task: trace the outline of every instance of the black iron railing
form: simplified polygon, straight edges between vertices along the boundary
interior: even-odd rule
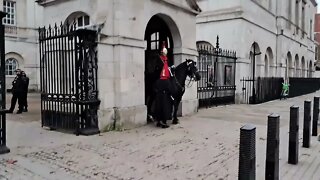
[[[251,104],[256,104],[265,102],[273,100],[280,98],[282,88],[283,78],[267,77],[259,77],[255,79],[248,77],[249,78],[244,78],[240,80],[242,84],[242,98],[244,102],[244,103]],[[253,90],[253,86],[255,86],[255,93],[253,93],[252,88]],[[255,81],[255,83],[252,82]]]
[[[320,89],[320,78],[295,78],[291,77],[293,78],[289,78],[289,85],[290,83],[289,90],[289,97],[294,97],[310,93],[312,93]]]
[[[209,107],[213,105],[226,104],[235,103],[235,92],[236,88],[235,83],[236,59],[236,53],[233,51],[224,50],[219,47],[219,39],[217,36],[217,42],[215,48],[207,42],[198,42],[197,47],[199,55],[198,62],[198,66],[201,77],[201,79],[198,83],[198,91],[199,107]]]
[[[61,129],[72,130],[77,134],[83,134],[87,135],[99,133],[97,112],[100,102],[98,98],[97,77],[98,64],[97,63],[97,46],[96,39],[97,33],[94,31],[81,29],[76,31],[74,26],[65,25],[61,24],[60,26],[55,25],[54,27],[42,28],[39,29],[40,54],[41,78],[41,113],[42,125],[54,129]]]

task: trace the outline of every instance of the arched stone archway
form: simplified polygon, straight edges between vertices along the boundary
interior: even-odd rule
[[[162,14],[157,14],[152,16],[147,25],[144,38],[147,43],[147,47],[145,51],[145,104],[147,105],[149,101],[152,90],[152,85],[158,78],[160,74],[161,69],[159,69],[159,62],[162,63],[159,59],[160,54],[163,42],[168,50],[168,57],[170,66],[175,64],[175,59],[183,59],[176,56],[178,55],[174,55],[174,50],[177,48],[181,48],[181,37],[178,29],[175,23],[169,16]]]
[[[295,75],[293,76],[298,77],[300,77],[300,71],[301,67],[300,69],[299,57],[298,54],[296,54],[294,63],[295,71]]]
[[[307,77],[307,69],[305,59],[306,58],[302,57],[301,64],[301,73],[302,71],[301,77]]]
[[[267,54],[265,54],[264,63],[264,76],[267,77],[269,76],[269,60]]]
[[[265,64],[265,69],[269,70],[268,71],[268,75],[267,76],[271,77],[275,76],[275,69],[273,53],[272,49],[269,46],[266,51],[266,55],[268,59],[268,64]]]
[[[310,77],[312,77],[313,65],[312,61],[309,62],[308,73],[308,77],[312,78]]]
[[[260,48],[258,44],[259,43],[254,42],[251,47],[250,52],[250,61],[251,59],[250,66],[250,76],[254,77],[258,77],[262,75],[261,72],[262,61],[261,60],[261,53]]]
[[[287,73],[287,78],[289,77],[293,77],[294,73],[294,69],[292,57],[291,52],[288,52],[287,55],[287,64],[288,62],[286,70],[287,71],[286,75]]]

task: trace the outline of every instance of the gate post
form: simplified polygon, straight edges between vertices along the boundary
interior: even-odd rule
[[[4,27],[2,19],[6,16],[6,13],[0,11],[0,21],[1,19],[0,26],[0,54],[1,58],[0,69],[0,94],[1,92],[0,101],[0,154],[8,153],[11,151],[10,150],[6,145],[6,100],[5,73],[5,50],[4,31]]]
[[[290,121],[289,134],[289,138],[288,163],[291,164],[297,164],[298,162],[299,143],[299,107],[297,106],[294,106],[290,107]]]
[[[240,149],[239,156],[239,164],[238,179],[241,180],[255,180],[256,172],[256,127],[248,124],[240,128],[240,142],[239,151]]]
[[[311,115],[311,102],[310,100],[306,100],[305,102],[304,100],[304,119],[303,136],[303,147],[308,148],[310,147],[310,137]]]
[[[279,178],[279,131],[280,125],[279,127],[280,120],[280,116],[276,114],[272,114],[268,116],[268,121],[267,140],[266,160],[265,176],[265,180],[278,180]]]
[[[317,136],[318,134],[318,126],[319,110],[319,99],[320,97],[319,96],[315,96],[317,97],[314,97],[313,115],[313,123],[312,132],[312,136]]]

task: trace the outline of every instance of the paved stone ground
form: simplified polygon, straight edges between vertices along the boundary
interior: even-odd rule
[[[302,137],[303,117],[303,100],[312,99],[317,93],[281,101],[278,100],[258,105],[233,105],[216,107],[201,110],[195,115],[181,118],[181,124],[165,129],[159,129],[151,125],[124,132],[110,132],[88,137],[62,133],[48,130],[40,127],[39,104],[39,94],[30,94],[30,112],[21,115],[13,114],[8,115],[8,145],[12,152],[5,155],[0,155],[0,180],[5,179],[80,179],[133,180],[148,179],[161,180],[178,180],[199,179],[218,180],[237,179],[238,168],[239,130],[245,123],[253,123],[257,128],[257,173],[257,179],[264,179],[264,174],[266,150],[267,116],[271,113],[277,113],[281,116],[280,143],[280,179],[286,180],[299,179],[308,180],[320,180],[320,158],[318,154],[320,150],[320,143],[315,136],[311,138],[311,148],[299,148],[299,165],[287,165],[289,118],[289,106],[294,105],[300,106],[300,137]]]

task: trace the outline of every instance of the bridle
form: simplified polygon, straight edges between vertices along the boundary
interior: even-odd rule
[[[176,83],[182,90],[182,92],[184,92],[186,88],[185,87],[190,88],[192,87],[194,82],[196,81],[195,78],[195,73],[192,72],[191,75],[187,74],[187,80],[186,78],[187,83],[184,87],[181,85],[177,79],[176,76],[174,76]],[[186,63],[188,68],[187,70],[190,72],[191,70],[190,64],[192,64],[195,62],[188,62]]]
[[[191,72],[191,75],[187,75],[187,77],[186,81],[188,81],[188,82],[186,86],[188,88],[192,87],[194,82],[197,80],[195,80],[195,76],[196,76],[194,72]],[[190,62],[189,64],[187,61],[188,70],[190,73],[191,69],[190,64],[192,64],[195,62]],[[194,65],[195,67],[196,69],[196,65]]]

